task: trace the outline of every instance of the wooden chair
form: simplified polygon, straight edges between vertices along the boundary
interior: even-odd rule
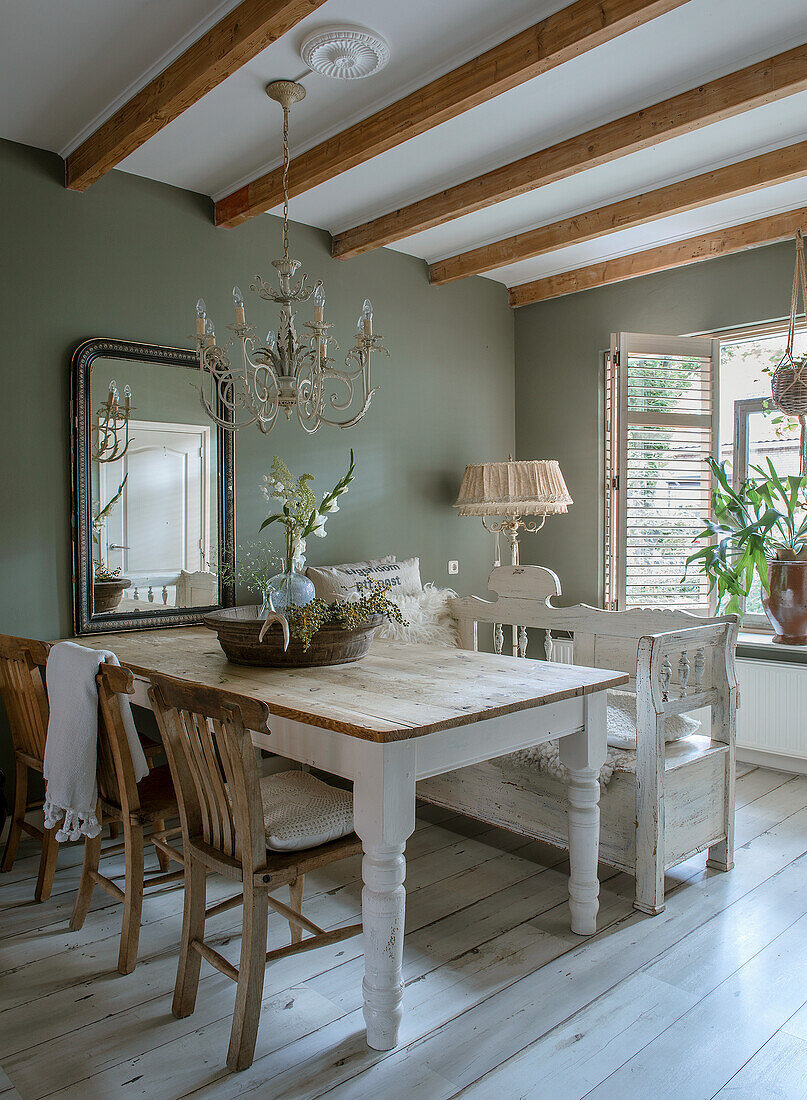
[[[123,918],[117,970],[126,975],[136,968],[144,890],[184,879],[184,870],[169,871],[170,859],[184,866],[184,855],[167,842],[180,828],[166,832],[165,821],[180,815],[168,764],[152,767],[148,775],[136,784],[131,754],[117,695],[134,693],[133,673],[123,667],[105,662],[96,677],[100,707],[97,778],[99,792],[98,821],[122,824],[123,843],[101,848],[101,836],[86,840],[81,878],[70,924],[72,932],[83,927],[96,884],[123,904]],[[121,852],[125,853],[125,880],[123,888],[98,870],[100,859]],[[157,850],[160,873],[146,879],[144,865],[144,847],[148,843]]]
[[[252,1064],[257,1036],[266,963],[290,954],[341,941],[362,931],[361,923],[326,932],[300,913],[305,873],[361,852],[361,842],[355,834],[305,850],[282,852],[267,849],[258,768],[249,730],[267,732],[268,708],[263,704],[221,691],[153,675],[150,696],[166,748],[178,796],[186,862],[185,906],[180,957],[172,1013],[181,1019],[194,1011],[202,958],[238,984],[227,1062],[229,1069],[243,1070]],[[240,962],[237,968],[204,941],[205,919],[242,903],[243,920]],[[206,910],[206,874],[210,870],[242,884],[242,892]],[[290,924],[291,944],[266,951],[268,907],[280,913]],[[287,884],[289,888],[290,907],[270,896],[270,891]],[[303,940],[303,930],[312,934]]]
[[[48,899],[51,893],[58,852],[58,844],[55,838],[57,829],[38,828],[26,820],[27,812],[42,805],[41,801],[28,802],[28,785],[29,771],[43,773],[45,745],[49,714],[46,690],[43,676],[50,647],[47,643],[36,640],[0,635],[0,690],[9,723],[14,752],[15,768],[15,793],[8,837],[0,871],[7,872],[13,867],[22,833],[26,833],[41,841],[42,847],[35,897],[40,902]]]
[[[552,631],[566,631],[574,637],[573,663],[630,672],[631,680],[624,690],[636,693],[637,745],[634,765],[617,769],[601,797],[600,859],[636,877],[635,908],[654,915],[664,909],[664,871],[708,848],[707,866],[726,871],[733,867],[735,740],[738,697],[734,662],[739,616],[703,618],[675,610],[633,609],[613,613],[584,605],[556,608],[551,599],[561,592],[557,575],[538,566],[494,568],[488,587],[500,597],[493,603],[471,596],[450,601],[464,648],[477,649],[477,622],[494,623],[496,647],[501,648],[500,624],[516,624],[519,652],[527,651],[526,626],[545,629],[547,656],[552,658]],[[418,797],[562,848],[567,848],[567,791],[564,783],[516,753],[419,782]],[[711,728],[708,735],[696,734],[665,744],[665,718],[705,708],[710,708]]]

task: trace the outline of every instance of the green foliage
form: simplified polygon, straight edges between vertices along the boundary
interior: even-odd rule
[[[795,559],[807,556],[807,478],[791,476],[779,477],[769,457],[766,468],[752,465],[751,471],[755,476],[746,480],[736,492],[729,483],[725,464],[708,458],[715,480],[712,497],[714,519],[704,518],[705,527],[695,538],[706,543],[687,559],[687,568],[696,563],[709,579],[709,592],[716,590],[718,602],[728,612],[739,611],[740,599],[749,596],[756,575],[765,591],[769,591],[767,562],[769,558]]]
[[[102,560],[95,565],[94,578],[95,582],[105,582],[120,579],[122,571],[120,567],[113,569],[109,569]]]
[[[365,583],[357,584],[358,598],[350,602],[338,601],[328,604],[318,597],[304,606],[290,605],[286,612],[292,637],[300,639],[304,651],[309,649],[313,636],[325,625],[336,625],[349,630],[380,616],[407,626],[399,608],[387,596],[391,589],[391,584],[370,580]]]

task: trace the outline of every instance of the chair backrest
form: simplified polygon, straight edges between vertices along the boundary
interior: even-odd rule
[[[99,794],[106,801],[120,808],[125,816],[141,808],[129,743],[121,712],[118,694],[134,694],[134,676],[128,668],[105,662],[100,667],[96,678],[101,716],[99,727],[97,759],[97,778]]]
[[[212,688],[154,674],[149,694],[165,746],[178,799],[184,844],[194,846],[212,866],[236,878],[265,866],[266,846],[257,764],[249,730],[268,733],[269,708],[264,704]]]
[[[642,685],[651,693],[658,712],[674,713],[686,708],[680,700],[686,699],[703,707],[722,685],[736,685],[733,654],[740,620],[736,615],[705,618],[681,610],[636,608],[623,611],[607,611],[582,604],[556,608],[552,601],[559,592],[559,582],[552,571],[536,566],[500,566],[492,571],[488,587],[500,597],[495,602],[469,597],[449,601],[467,648],[476,648],[475,622],[516,623],[522,626],[567,631],[574,636],[574,663],[628,672],[632,679],[625,689],[639,691]]]
[[[37,640],[0,635],[0,691],[7,714],[15,752],[24,758],[24,763],[42,770],[49,713],[47,695],[43,676],[50,648],[49,644]]]

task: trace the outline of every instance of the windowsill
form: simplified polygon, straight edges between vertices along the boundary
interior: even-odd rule
[[[798,664],[807,664],[807,646],[802,646],[783,644],[773,642],[773,636],[769,633],[740,630],[737,647],[737,656],[741,658],[752,658]]]

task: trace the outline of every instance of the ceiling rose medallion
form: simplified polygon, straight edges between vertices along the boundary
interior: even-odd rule
[[[201,374],[200,395],[208,416],[226,430],[236,430],[256,423],[264,434],[271,432],[281,409],[288,420],[295,412],[301,427],[310,434],[324,424],[350,429],[364,417],[375,393],[371,378],[371,361],[374,351],[389,354],[373,329],[373,307],[368,298],[364,300],[353,345],[344,357],[344,368],[338,368],[328,352],[339,347],[329,331],[333,326],[325,321],[325,295],[322,280],[310,285],[307,274],[298,271],[301,262],[289,256],[288,184],[289,160],[288,124],[290,107],[305,97],[305,89],[297,82],[281,80],[268,84],[265,92],[283,108],[283,257],[271,262],[276,271],[278,289],[256,274],[249,288],[261,298],[281,307],[277,331],[270,330],[261,341],[254,323],[247,322],[243,293],[237,286],[232,289],[236,321],[226,328],[234,335],[219,344],[203,298],[198,299],[196,310],[196,342]],[[313,321],[303,323],[305,333],[297,331],[294,305],[313,299]],[[229,348],[234,349],[235,366],[230,357]]]
[[[301,59],[311,70],[330,78],[348,80],[361,79],[375,74],[386,66],[390,58],[389,46],[381,36],[364,28],[349,26],[328,26],[307,36],[301,47]]]

